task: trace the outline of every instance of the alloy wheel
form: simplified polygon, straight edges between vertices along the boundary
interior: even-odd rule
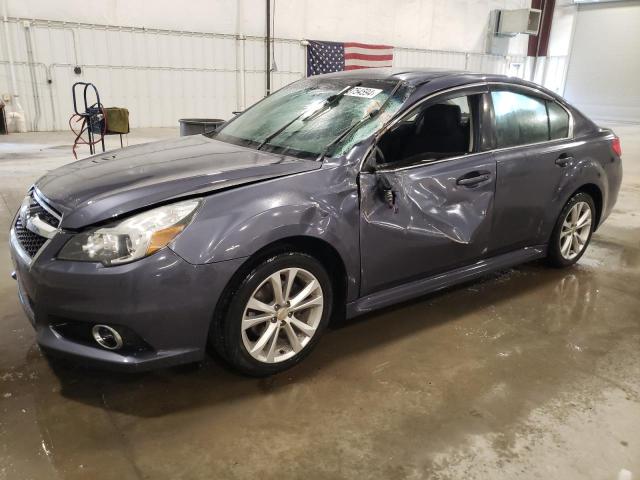
[[[242,318],[241,333],[244,346],[249,354],[258,361],[265,363],[278,363],[293,357],[308,344],[316,332],[321,321],[324,305],[323,292],[319,281],[313,274],[306,270],[298,268],[285,268],[270,275],[254,290],[245,307]]]
[[[592,215],[591,208],[587,202],[581,201],[575,204],[568,212],[562,224],[560,235],[560,252],[563,257],[568,260],[572,260],[578,256],[584,249],[591,233]]]

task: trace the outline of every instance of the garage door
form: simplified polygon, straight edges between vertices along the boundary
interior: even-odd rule
[[[634,122],[640,123],[640,1],[621,1],[595,5],[580,5],[578,13],[569,66],[565,91],[566,98],[595,120]]]

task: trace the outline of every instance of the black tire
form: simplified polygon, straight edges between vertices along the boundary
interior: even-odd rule
[[[257,261],[255,265],[239,275],[232,283],[219,303],[209,335],[209,342],[219,356],[235,370],[250,376],[261,377],[272,375],[287,370],[305,358],[313,349],[319,340],[330,319],[333,302],[333,290],[331,281],[323,265],[313,257],[305,253],[297,252],[286,252],[272,255],[265,259]],[[322,315],[316,330],[302,350],[290,358],[276,363],[268,363],[257,360],[247,351],[242,338],[241,324],[247,303],[262,282],[274,273],[285,268],[301,268],[311,273],[317,280],[322,288],[323,306]]]
[[[580,260],[587,249],[591,239],[595,225],[596,217],[596,211],[594,202],[591,196],[584,192],[578,192],[570,198],[562,210],[557,220],[549,242],[548,248],[547,263],[551,266],[557,268],[564,268],[573,265]],[[589,207],[591,211],[591,223],[588,236],[584,246],[578,255],[571,259],[565,258],[561,252],[561,241],[560,237],[563,223],[567,215],[574,205],[580,202],[585,202]]]

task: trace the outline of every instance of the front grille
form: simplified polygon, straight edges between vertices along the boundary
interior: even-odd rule
[[[59,227],[60,221],[60,217],[54,213],[53,209],[44,203],[35,193],[35,191],[31,191],[27,199],[28,201],[22,205],[21,210],[17,216],[14,226],[14,231],[19,244],[29,257],[34,257],[47,241],[46,237],[34,232],[27,228],[28,220],[36,217],[41,221],[55,228]]]
[[[29,230],[23,225],[22,220],[18,214],[14,227],[14,231],[21,247],[31,258],[40,250],[47,240],[47,238],[41,236]]]
[[[39,201],[34,197],[33,193],[31,193],[30,198],[29,211],[31,216],[39,216],[41,220],[54,227],[59,227],[60,220],[41,205]]]

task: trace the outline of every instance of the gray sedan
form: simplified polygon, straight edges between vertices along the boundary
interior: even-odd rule
[[[202,360],[209,345],[234,368],[249,375],[269,375],[293,366],[311,352],[332,317],[352,317],[483,275],[491,271],[542,258],[555,267],[569,267],[582,257],[593,233],[610,213],[617,197],[622,175],[620,141],[610,130],[600,128],[557,95],[535,84],[503,76],[437,71],[359,70],[304,79],[285,87],[229,121],[213,133],[136,146],[87,158],[50,172],[33,184],[11,226],[11,249],[20,300],[37,333],[37,340],[44,351],[106,366],[138,370]]]

